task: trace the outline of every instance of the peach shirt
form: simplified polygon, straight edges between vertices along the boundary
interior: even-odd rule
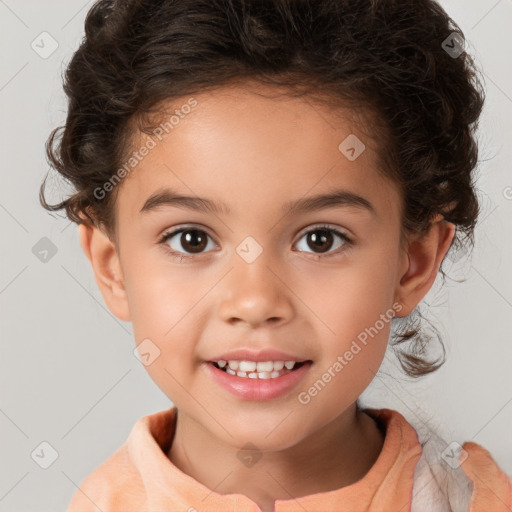
[[[67,512],[149,511],[154,512],[261,512],[257,504],[243,494],[220,494],[211,490],[177,468],[167,456],[174,430],[177,408],[172,408],[138,419],[124,444],[84,480],[72,498]],[[365,409],[385,427],[386,434],[382,450],[374,464],[363,478],[351,485],[334,490],[296,498],[275,500],[274,512],[315,512],[410,511],[415,467],[422,452],[416,431],[399,412],[391,409]],[[510,479],[499,467],[488,452],[476,443],[467,442],[462,445],[469,455],[460,465],[474,485],[468,512],[508,512],[512,510],[512,491]]]

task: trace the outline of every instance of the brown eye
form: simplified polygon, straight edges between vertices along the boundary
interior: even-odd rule
[[[330,252],[325,256],[335,255],[340,251],[331,251],[332,248],[339,249],[348,246],[352,243],[351,239],[337,230],[332,228],[322,226],[310,230],[303,235],[299,241],[300,243],[304,238],[306,247],[301,248],[306,252],[311,252],[304,249],[310,248],[314,254],[322,255],[324,253]],[[336,238],[342,241],[340,242],[336,248]]]
[[[181,229],[167,234],[163,236],[161,243],[167,243],[168,239],[172,242],[168,244],[173,252],[183,254],[198,254],[203,252],[206,248],[208,244],[209,235],[203,231],[198,229],[189,229]]]

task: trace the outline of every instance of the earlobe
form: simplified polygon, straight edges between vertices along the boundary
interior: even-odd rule
[[[96,227],[92,227],[88,225],[79,224],[79,236],[82,249],[90,262],[94,273],[96,281],[108,308],[116,317],[124,321],[131,321],[130,317],[127,296],[124,283],[124,278],[119,258],[114,244],[105,233]]]
[[[400,270],[399,279],[394,298],[403,305],[400,316],[406,316],[412,312],[419,303],[427,294],[436,279],[442,261],[449,249],[455,234],[455,225],[446,221],[439,214],[432,222],[428,232],[424,235],[411,238],[408,244],[407,253],[402,255],[404,263]]]

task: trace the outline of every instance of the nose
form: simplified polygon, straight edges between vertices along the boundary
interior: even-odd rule
[[[288,322],[293,318],[294,310],[291,300],[292,294],[286,282],[286,277],[275,265],[269,264],[268,258],[264,257],[263,253],[255,262],[248,263],[241,259],[234,262],[234,267],[223,282],[221,292],[220,315],[222,320],[230,324],[245,323],[254,328],[264,325],[280,325]]]

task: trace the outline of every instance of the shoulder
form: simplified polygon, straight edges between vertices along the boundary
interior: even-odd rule
[[[478,511],[509,512],[512,508],[512,479],[498,465],[489,452],[477,443],[467,442],[460,444],[456,442],[448,443],[435,434],[422,442],[422,454],[415,469],[413,491],[413,505],[410,512],[469,512]]]
[[[461,453],[459,457],[460,465],[467,476],[473,483],[473,491],[471,501],[471,505],[475,505],[475,509],[482,510],[508,511],[512,510],[512,477],[504,472],[498,465],[489,452],[489,451],[478,444],[473,442],[465,442],[462,446]]]
[[[129,464],[127,444],[125,443],[112,455],[100,465],[80,483],[68,507],[67,512],[96,512],[100,510],[119,510],[125,507],[131,508],[136,507],[142,507],[145,503],[139,503],[140,490],[142,483],[139,476]]]
[[[149,498],[146,491],[146,486],[150,480],[155,486],[160,474],[172,468],[164,453],[173,435],[176,411],[174,407],[141,418],[135,423],[128,437],[121,447],[81,482],[72,498],[67,512],[91,512],[115,510],[139,510],[147,508],[147,502]]]
[[[512,478],[501,469],[488,450],[474,442],[446,442],[442,435],[429,425],[430,421],[426,421],[416,414],[411,422],[398,411],[391,409],[366,409],[375,417],[382,419],[387,430],[400,433],[401,444],[413,449],[413,453],[418,453],[414,468],[413,485],[411,496],[411,512],[512,512]],[[407,444],[403,439],[410,439]]]

